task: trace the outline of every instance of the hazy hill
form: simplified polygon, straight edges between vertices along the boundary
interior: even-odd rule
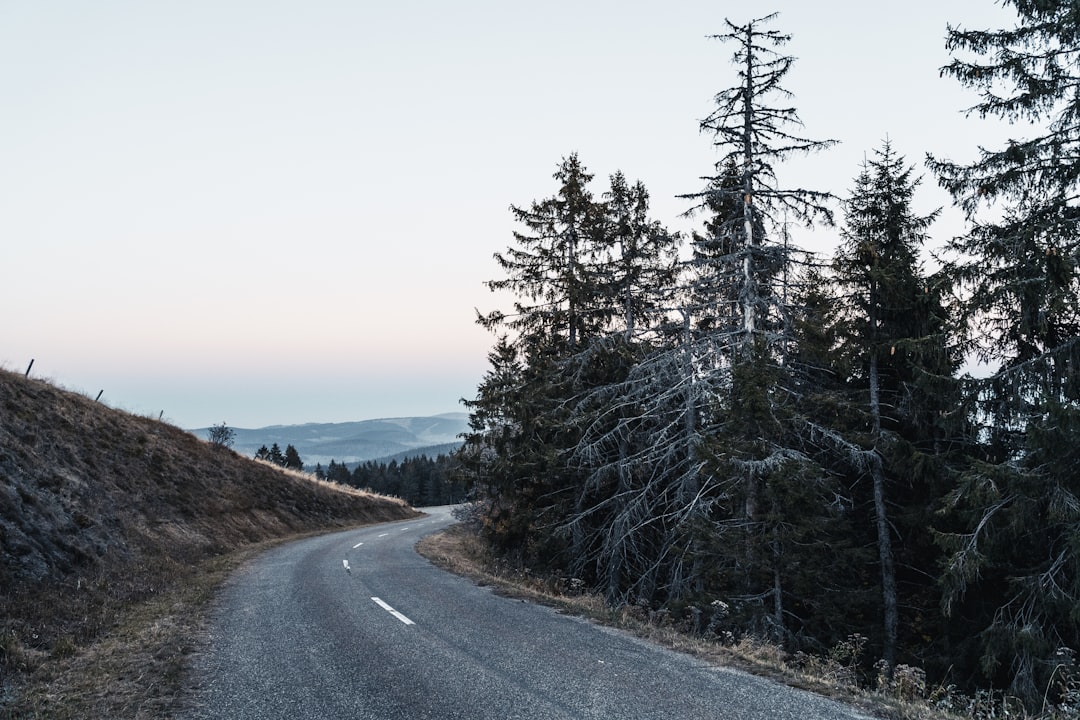
[[[275,442],[283,452],[290,443],[296,448],[306,468],[313,468],[318,462],[325,466],[332,460],[342,463],[352,463],[398,455],[407,451],[437,446],[444,447],[454,443],[461,444],[458,435],[467,430],[467,413],[449,413],[428,417],[413,417],[382,419],[337,423],[313,423],[297,425],[279,425],[253,429],[235,428],[234,450],[251,458],[262,444],[269,448]],[[209,428],[199,428],[191,431],[205,440]]]
[[[213,557],[271,538],[412,516],[417,513],[400,501],[315,481],[306,475],[291,474],[223,448],[213,446],[180,429],[149,418],[130,415],[43,382],[0,370],[0,718],[14,680],[84,651],[109,633],[123,612],[190,582]]]

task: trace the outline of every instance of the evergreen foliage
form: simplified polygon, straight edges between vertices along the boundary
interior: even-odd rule
[[[303,471],[303,463],[296,448],[290,443],[283,454],[276,442],[269,449],[263,444],[255,453],[254,458],[272,463],[280,466],[298,471]],[[320,467],[316,469],[316,476],[322,468]]]
[[[906,573],[900,568],[924,566],[933,556],[927,528],[934,499],[946,482],[939,459],[946,450],[939,416],[957,401],[957,384],[950,381],[958,365],[945,333],[945,314],[937,286],[922,272],[918,258],[929,227],[937,213],[917,217],[911,208],[918,181],[887,140],[872,160],[866,162],[845,205],[846,222],[833,263],[833,276],[837,292],[831,318],[837,361],[833,366],[841,381],[839,402],[846,404],[842,421],[832,423],[832,451],[838,455],[830,465],[846,478],[856,509],[871,508],[864,516],[873,518],[871,535],[876,545],[882,596],[882,651],[887,675],[895,668],[901,607],[912,609],[905,627],[913,626],[911,616],[927,613],[925,575]]]
[[[605,324],[610,314],[609,307],[599,302],[597,269],[595,263],[601,251],[598,241],[603,228],[600,210],[587,186],[593,178],[574,153],[564,159],[553,176],[560,184],[556,196],[532,204],[527,208],[511,207],[512,214],[525,229],[514,233],[516,244],[503,253],[495,253],[495,259],[507,274],[505,279],[488,281],[490,290],[509,290],[523,300],[515,303],[515,314],[509,318],[498,311],[480,319],[481,324],[490,329],[504,327],[518,332],[531,342],[563,343],[572,348]]]
[[[415,507],[426,507],[461,503],[470,491],[461,481],[453,478],[457,462],[453,455],[440,455],[433,459],[423,455],[389,463],[369,461],[357,465],[352,471],[348,483],[359,488],[365,488],[381,494],[399,497]]]
[[[610,190],[604,194],[605,225],[602,242],[605,254],[600,266],[608,296],[602,301],[622,311],[614,318],[622,323],[621,329],[628,340],[633,340],[641,333],[649,333],[663,320],[665,308],[670,304],[670,290],[675,282],[678,239],[649,216],[649,193],[640,180],[631,186],[621,171],[610,176]]]
[[[331,482],[345,484],[350,481],[351,475],[347,466],[343,463],[338,463],[332,458],[325,472],[325,479]]]
[[[1027,124],[1031,138],[1010,140],[1002,149],[981,148],[976,162],[965,165],[930,158],[930,164],[971,223],[971,231],[949,243],[949,260],[944,270],[957,291],[956,316],[969,348],[994,371],[990,378],[969,383],[973,421],[981,425],[978,450],[957,484],[943,500],[943,511],[954,525],[940,537],[948,556],[942,577],[943,608],[968,653],[966,671],[1007,687],[1034,707],[1044,696],[1055,671],[1058,649],[1080,647],[1080,576],[1077,572],[1080,526],[1076,522],[1080,490],[1073,454],[1080,415],[1080,250],[1078,221],[1080,118],[1080,21],[1075,4],[1009,0],[1020,20],[1013,29],[972,31],[949,28],[948,45],[955,58],[943,71],[981,95],[972,112]]]
[[[827,496],[828,476],[807,453],[797,429],[803,424],[795,388],[799,381],[787,357],[791,347],[791,284],[799,257],[789,242],[784,222],[789,219],[811,226],[817,220],[831,225],[830,193],[788,186],[780,180],[780,164],[794,154],[820,151],[835,143],[796,136],[801,123],[782,83],[795,59],[779,51],[791,37],[768,28],[775,14],[739,25],[726,20],[728,32],[712,37],[733,44],[738,83],[716,95],[716,109],[699,127],[712,136],[718,152],[717,172],[702,193],[687,195],[713,213],[696,239],[692,295],[709,308],[688,345],[693,372],[700,376],[706,402],[696,421],[704,435],[699,443],[707,460],[702,472],[715,484],[699,519],[725,538],[721,546],[709,542],[708,563],[724,568],[718,585],[697,589],[737,598],[747,610],[746,622],[757,631],[785,643],[805,618],[793,612],[788,601],[801,602],[797,575],[811,569],[797,548],[815,544],[816,530],[829,524],[829,505],[817,501]],[[684,312],[693,317],[697,308],[691,304]],[[723,309],[725,300],[736,308]]]
[[[514,295],[513,310],[477,317],[497,338],[470,410],[470,430],[448,477],[474,493],[486,538],[509,558],[578,578],[613,604],[661,609],[714,636],[766,636],[789,650],[827,651],[859,638],[886,683],[901,664],[926,668],[929,681],[976,687],[1005,687],[1029,703],[1061,701],[1053,675],[1080,645],[1080,494],[1076,440],[1080,433],[1080,278],[1078,188],[1080,17],[1072,4],[1009,0],[1021,23],[1006,31],[949,31],[948,48],[977,58],[956,60],[943,71],[984,93],[975,113],[1043,124],[1036,138],[985,151],[969,166],[929,158],[929,165],[968,216],[971,231],[948,242],[937,273],[922,266],[935,212],[921,215],[913,209],[920,178],[887,141],[865,161],[845,202],[835,255],[825,261],[793,246],[787,225],[832,224],[831,193],[791,187],[782,181],[783,160],[833,144],[806,139],[783,82],[795,59],[780,52],[790,37],[769,28],[774,15],[727,27],[717,39],[734,45],[737,83],[715,95],[715,109],[699,126],[713,138],[719,156],[701,191],[684,196],[702,221],[680,258],[680,240],[650,216],[646,187],[616,172],[598,201],[590,188],[592,177],[575,154],[558,164],[555,195],[511,211],[520,227],[509,250],[495,256],[506,276],[487,285]],[[988,379],[960,375],[961,363],[974,355],[993,367]],[[365,470],[370,488],[400,471],[393,465]],[[424,494],[422,481],[402,480],[395,492]]]

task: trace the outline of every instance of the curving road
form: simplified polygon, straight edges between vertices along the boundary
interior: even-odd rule
[[[292,543],[265,554],[234,576],[225,588],[212,625],[208,651],[197,659],[189,710],[180,716],[188,720],[363,720],[432,719],[493,720],[586,719],[639,720],[863,718],[840,704],[736,671],[711,667],[696,659],[660,649],[619,632],[555,613],[552,609],[508,599],[434,567],[412,549],[418,538],[452,523],[448,508],[433,508],[425,518],[331,534]]]

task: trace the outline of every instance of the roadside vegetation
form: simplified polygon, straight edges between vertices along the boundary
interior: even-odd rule
[[[1078,717],[1073,706],[1045,707],[1046,712],[1028,712],[1020,700],[1001,691],[981,690],[967,695],[951,684],[931,684],[921,669],[900,664],[889,679],[881,666],[867,668],[867,638],[855,634],[819,655],[790,651],[771,641],[746,635],[739,637],[719,629],[728,608],[687,606],[679,610],[633,605],[611,606],[602,595],[590,590],[584,581],[555,572],[532,569],[495,551],[483,537],[473,508],[466,506],[454,514],[463,522],[421,540],[416,549],[438,566],[503,595],[540,604],[620,630],[678,652],[688,653],[715,665],[734,668],[841,701],[869,715],[890,720],[995,720],[1009,717],[1018,720],[1061,720]],[[1073,697],[1080,698],[1080,677],[1063,675],[1062,686]]]
[[[686,215],[697,223],[687,237],[672,232],[651,215],[647,188],[616,171],[598,185],[582,158],[572,152],[555,165],[549,194],[510,208],[516,228],[488,286],[511,300],[477,318],[494,336],[487,373],[469,402],[470,430],[459,456],[461,478],[473,489],[483,539],[513,566],[573,580],[617,609],[743,642],[761,642],[811,666],[843,653],[863,685],[922,689],[934,697],[1000,698],[993,713],[1080,716],[1080,305],[1080,17],[1077,2],[1003,1],[1015,22],[999,30],[965,29],[962,14],[945,35],[951,59],[940,74],[972,90],[972,146],[926,155],[925,170],[949,195],[966,225],[957,237],[932,238],[937,211],[918,209],[923,170],[898,151],[903,128],[882,128],[883,142],[852,169],[849,188],[809,188],[786,171],[792,156],[828,152],[834,142],[805,128],[784,82],[796,64],[775,14],[718,26],[719,81],[711,113],[697,126],[714,144],[699,179],[687,178]],[[975,145],[982,117],[1008,122],[1013,139],[997,147]],[[833,240],[831,253],[809,253],[798,246],[810,229]],[[954,163],[943,152],[975,158]]]
[[[0,718],[159,718],[169,716],[179,699],[184,673],[215,589],[247,557],[271,544],[305,534],[411,517],[416,513],[402,501],[330,483],[238,455],[224,445],[205,442],[165,422],[120,412],[46,382],[0,369]]]

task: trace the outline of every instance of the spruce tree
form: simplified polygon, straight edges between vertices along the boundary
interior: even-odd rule
[[[685,556],[680,552],[680,539],[685,539],[689,516],[701,511],[697,489],[699,464],[694,449],[700,438],[689,414],[700,409],[692,382],[688,382],[685,357],[657,338],[629,343],[619,333],[608,344],[594,343],[592,354],[579,358],[595,366],[588,389],[574,407],[574,417],[581,429],[570,460],[582,475],[573,512],[566,524],[573,541],[572,573],[595,582],[614,605],[632,601],[655,602],[684,594],[687,577],[679,569]]]
[[[972,113],[1009,120],[1025,138],[1014,138],[998,149],[980,148],[978,159],[967,165],[930,157],[940,182],[967,213],[971,230],[951,243],[946,272],[956,286],[968,348],[991,367],[990,378],[971,382],[978,407],[972,418],[983,424],[982,447],[943,508],[955,526],[941,538],[949,557],[943,574],[944,607],[975,645],[983,676],[1035,704],[1043,699],[1055,666],[1054,653],[1059,647],[1080,647],[1080,625],[1074,608],[1080,607],[1080,489],[1075,468],[1057,461],[1068,452],[1064,438],[1080,424],[1080,243],[1078,195],[1080,188],[1080,94],[1080,19],[1075,2],[1005,0],[1019,16],[1015,27],[997,30],[949,29],[947,44],[955,59],[942,71],[981,96]]]
[[[738,260],[744,228],[741,187],[744,180],[733,158],[727,158],[719,169],[719,175],[710,179],[701,204],[690,211],[691,215],[704,214],[703,228],[691,234],[691,259],[686,269],[689,291],[686,295],[684,312],[693,319],[693,324],[702,333],[723,339],[738,332],[741,326],[739,279],[741,271]],[[752,230],[760,243],[765,230],[759,220]],[[724,348],[728,344],[721,341],[720,346]]]
[[[832,223],[829,193],[786,186],[779,178],[779,164],[793,155],[824,150],[835,141],[806,139],[796,134],[801,123],[782,84],[795,59],[779,51],[791,38],[768,27],[775,14],[738,25],[726,20],[727,32],[713,37],[734,44],[738,83],[715,96],[716,109],[700,125],[701,130],[713,136],[719,157],[703,191],[684,196],[697,202],[694,210],[711,212],[703,242],[699,242],[696,300],[716,322],[698,325],[692,346],[703,352],[692,363],[707,372],[713,428],[707,447],[713,477],[724,478],[710,522],[726,536],[710,561],[733,567],[730,590],[764,601],[757,617],[774,637],[786,638],[785,574],[794,567],[786,555],[810,526],[805,521],[807,496],[794,490],[819,487],[826,479],[797,443],[791,426],[798,421],[791,395],[783,390],[793,381],[784,355],[791,339],[788,283],[797,257],[782,224],[788,220],[809,226],[818,221]],[[737,306],[733,314],[722,310],[730,298]],[[710,258],[715,266],[700,268],[702,258]],[[712,288],[699,281],[704,278],[716,279]],[[741,547],[741,555],[732,555],[731,547]]]
[[[939,391],[955,369],[944,335],[944,315],[938,294],[920,268],[919,256],[937,212],[918,217],[911,206],[919,180],[887,141],[864,166],[845,205],[845,224],[841,234],[843,241],[833,261],[834,277],[839,293],[833,313],[836,350],[843,364],[836,367],[845,381],[850,409],[843,414],[844,421],[831,423],[841,467],[846,466],[858,501],[871,505],[879,571],[883,625],[882,650],[887,676],[895,668],[901,605],[911,607],[910,595],[898,588],[898,556],[907,567],[921,567],[924,573],[933,570],[933,557],[913,557],[920,549],[914,538],[925,535],[926,512],[933,502],[932,456],[944,449],[924,446],[925,427],[935,422],[932,412],[942,407],[940,400],[927,407],[931,395],[924,389],[932,385]],[[897,512],[914,513],[920,522],[897,530]],[[919,463],[912,459],[921,452],[925,462]]]
[[[469,403],[474,431],[468,435],[465,468],[473,472],[477,487],[489,491],[487,528],[493,539],[506,546],[532,547],[538,556],[550,554],[551,529],[562,512],[557,506],[569,499],[562,491],[571,481],[558,456],[573,443],[568,401],[574,390],[562,364],[606,328],[614,312],[605,291],[599,265],[605,251],[603,210],[588,187],[593,177],[574,153],[562,160],[553,176],[559,185],[555,195],[522,207],[509,208],[522,229],[514,230],[514,244],[494,257],[506,276],[486,283],[492,291],[509,291],[514,297],[512,314],[498,310],[478,317],[479,324],[503,336],[491,356],[492,371],[478,389],[477,399]]]
[[[347,467],[344,463],[338,463],[332,458],[326,470],[326,480],[342,484],[347,484],[351,477]],[[284,457],[281,463],[284,467]]]
[[[618,319],[626,338],[632,339],[655,328],[670,305],[676,270],[675,262],[679,238],[649,216],[649,194],[641,180],[631,186],[621,171],[610,176],[610,189],[604,195],[604,224],[601,243],[607,250],[607,258],[601,268],[608,289],[609,303],[619,309]]]
[[[553,342],[573,348],[605,326],[611,313],[611,307],[599,303],[598,279],[595,272],[595,261],[600,250],[603,213],[587,186],[593,177],[574,153],[563,159],[554,175],[559,184],[558,193],[553,197],[534,202],[527,208],[511,206],[511,212],[524,229],[514,232],[515,243],[504,252],[495,254],[495,259],[508,276],[485,283],[492,290],[508,290],[517,297],[512,315],[497,311],[478,319],[489,330],[505,328],[515,331],[528,342]]]
[[[826,192],[783,186],[777,175],[779,164],[792,156],[820,151],[836,143],[832,140],[811,140],[794,134],[802,124],[795,109],[786,104],[790,94],[782,84],[796,58],[778,52],[792,37],[766,27],[776,17],[776,13],[739,25],[725,19],[728,32],[710,37],[735,44],[734,62],[739,83],[715,95],[716,109],[699,124],[702,132],[710,134],[719,153],[715,175],[708,178],[704,191],[683,196],[698,203],[691,212],[707,209],[719,214],[712,219],[712,235],[724,238],[731,251],[717,259],[737,267],[736,284],[741,319],[738,345],[745,355],[752,347],[754,337],[764,337],[777,315],[775,286],[790,258],[774,229],[784,218],[810,225],[817,220],[832,224],[831,195]]]
[[[507,276],[487,283],[492,290],[509,290],[515,297],[513,314],[496,311],[478,319],[490,330],[506,333],[489,357],[493,368],[479,388],[477,398],[469,403],[472,429],[462,455],[463,469],[487,495],[487,528],[504,545],[528,546],[537,560],[550,561],[562,552],[564,541],[557,530],[579,507],[578,480],[581,470],[567,460],[582,433],[581,398],[610,381],[618,363],[620,341],[624,343],[657,314],[660,303],[656,289],[670,269],[675,240],[648,217],[648,193],[640,183],[630,187],[621,173],[614,174],[607,204],[595,200],[588,186],[592,178],[575,154],[563,160],[554,176],[559,184],[557,195],[511,211],[524,229],[514,233],[515,244],[495,257]],[[614,332],[623,338],[612,343]]]
[[[610,191],[604,194],[604,258],[599,267],[607,297],[602,301],[617,309],[605,333],[597,336],[563,365],[573,382],[572,421],[577,428],[574,446],[568,450],[569,464],[579,476],[572,513],[564,520],[563,530],[570,536],[570,571],[602,589],[614,605],[630,598],[650,600],[657,576],[663,584],[666,565],[662,557],[667,540],[643,542],[643,536],[656,535],[654,525],[639,522],[647,516],[666,514],[669,508],[644,499],[644,495],[660,500],[667,494],[655,489],[682,474],[682,462],[671,463],[659,458],[671,448],[667,443],[659,444],[649,428],[665,415],[658,395],[670,395],[671,385],[659,386],[644,369],[666,343],[665,325],[676,282],[676,252],[679,239],[649,217],[649,194],[640,181],[631,186],[620,171],[611,176]]]
[[[303,463],[297,450],[291,443],[287,447],[283,457],[283,466],[287,468],[299,471],[303,471]]]
[[[560,449],[566,446],[561,434],[569,427],[557,359],[551,355],[546,344],[526,341],[512,342],[502,336],[489,354],[490,368],[481,382],[474,399],[465,401],[470,417],[464,445],[459,454],[461,466],[458,472],[462,482],[475,488],[483,508],[482,517],[485,535],[497,545],[507,550],[530,547],[538,554],[547,552],[546,543],[538,540],[541,535],[548,537],[555,522],[553,503],[566,499],[557,491],[567,483],[565,465],[559,461]]]

